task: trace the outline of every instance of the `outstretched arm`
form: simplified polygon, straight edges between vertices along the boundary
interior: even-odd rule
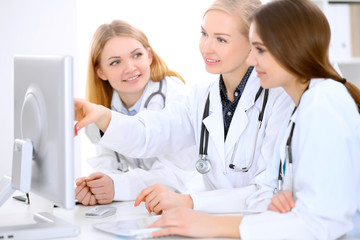
[[[75,119],[77,122],[75,126],[75,133],[77,136],[77,132],[83,128],[91,123],[95,123],[98,127],[98,128],[104,132],[105,132],[110,122],[111,118],[111,111],[107,108],[101,105],[94,104],[82,99],[75,98],[74,101]]]

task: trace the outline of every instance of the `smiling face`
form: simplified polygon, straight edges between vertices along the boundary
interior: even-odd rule
[[[206,69],[209,73],[226,75],[227,74],[241,74],[247,67],[246,59],[250,49],[250,45],[247,36],[244,36],[241,32],[242,27],[240,19],[237,17],[218,10],[209,10],[205,16],[201,28],[202,35],[200,39],[199,48],[204,60]]]
[[[100,62],[99,66],[96,70],[97,75],[103,80],[108,80],[110,84],[118,93],[123,102],[126,107],[131,107],[139,99],[143,92],[146,85],[150,79],[150,65],[152,61],[152,57],[149,49],[145,49],[141,43],[135,39],[130,37],[115,37],[107,41],[100,56]]]

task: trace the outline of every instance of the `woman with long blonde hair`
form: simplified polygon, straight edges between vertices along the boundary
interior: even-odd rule
[[[185,90],[184,81],[179,74],[168,69],[166,64],[151,47],[146,36],[143,32],[123,20],[115,20],[109,24],[103,24],[96,31],[92,40],[89,59],[86,97],[89,101],[103,106],[125,115],[134,115],[144,110],[160,110],[174,101],[180,101],[184,98]],[[76,198],[85,205],[106,204],[116,200],[134,200],[139,192],[144,188],[155,183],[160,183],[178,192],[187,193],[194,189],[201,190],[202,182],[200,177],[189,167],[196,157],[196,151],[194,146],[175,152],[160,156],[154,155],[145,159],[132,157],[112,150],[108,147],[101,146],[98,142],[102,133],[94,124],[87,127],[86,132],[91,141],[95,144],[97,152],[95,157],[88,159],[88,162],[96,172],[88,176],[77,179]],[[126,136],[116,136],[112,141],[117,142],[119,138],[126,138]],[[191,186],[189,182],[197,184]]]

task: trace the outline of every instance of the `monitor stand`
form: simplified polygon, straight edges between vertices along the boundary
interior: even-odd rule
[[[66,222],[61,219],[56,217],[50,213],[46,212],[42,212],[40,213],[34,214],[34,220],[37,223],[30,224],[11,226],[0,227],[0,239],[22,239],[26,240],[43,239],[49,239],[65,237],[73,237],[77,236],[80,232],[80,228],[76,226]]]
[[[34,203],[38,202],[38,204],[32,212],[36,212],[34,215],[34,220],[36,223],[20,225],[6,226],[0,227],[0,239],[20,239],[27,240],[50,239],[64,237],[72,237],[77,236],[80,232],[80,228],[76,226],[66,222],[59,218],[55,217],[52,213],[36,210],[36,207],[41,206],[40,209],[46,208],[47,211],[49,205],[52,210],[53,205],[42,201],[39,197]],[[16,190],[20,190],[25,193],[30,191],[31,173],[32,149],[31,141],[27,140],[16,140],[13,162],[13,170],[15,165],[19,172],[13,172],[13,177],[4,176],[0,181],[0,206],[10,198]],[[37,194],[33,194],[34,198]]]
[[[46,239],[50,239],[64,237],[72,237],[77,236],[80,232],[80,228],[76,226],[66,222],[61,219],[56,217],[52,214],[48,212],[42,212],[34,214],[34,220],[36,223],[20,225],[8,226],[0,226],[0,239],[21,239],[25,240]],[[15,190],[11,185],[11,178],[6,176],[0,180],[0,206],[13,194]]]

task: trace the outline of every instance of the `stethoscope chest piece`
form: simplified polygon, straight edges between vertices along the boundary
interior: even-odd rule
[[[202,154],[201,156],[200,154],[200,158],[196,163],[196,165],[195,165],[198,172],[202,174],[205,174],[209,172],[211,168],[211,162],[207,159],[206,155]]]

